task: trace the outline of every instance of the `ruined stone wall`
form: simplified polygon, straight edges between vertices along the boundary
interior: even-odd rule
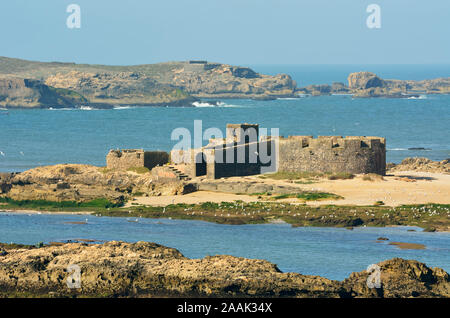
[[[376,173],[384,176],[386,170],[386,143],[385,138],[377,137],[365,137],[353,136],[349,137],[333,136],[320,136],[316,138],[309,136],[292,136],[288,138],[278,138],[279,149],[274,153],[269,150],[276,149],[275,140],[270,137],[258,138],[258,125],[246,124],[227,124],[227,138],[210,140],[209,145],[200,149],[190,149],[186,151],[175,150],[171,152],[172,163],[186,163],[179,169],[192,178],[205,175],[210,179],[217,179],[225,177],[254,175],[262,173],[279,171],[296,172],[326,172],[337,173],[344,172],[356,174],[363,173]],[[244,160],[237,160],[239,153],[245,153]],[[227,149],[232,151],[231,161],[227,154]],[[267,161],[263,156],[271,156],[271,161]],[[247,134],[251,129],[257,132],[253,134]],[[204,160],[197,160],[203,156]],[[256,162],[253,155],[257,157]]]
[[[169,154],[165,152],[157,151],[148,152],[138,149],[127,149],[123,150],[111,150],[106,157],[107,167],[109,169],[126,170],[130,168],[141,167],[145,167],[151,169],[158,165],[166,164],[169,160]]]
[[[302,171],[315,172],[345,172],[357,174],[360,173],[375,173],[384,175],[386,171],[386,143],[384,138],[376,137],[348,137],[344,138],[340,136],[320,136],[316,139],[311,136],[292,136],[288,138],[280,138],[279,145],[279,152],[278,171],[298,172]]]
[[[150,169],[160,165],[163,165],[169,162],[169,155],[167,152],[159,151],[145,151],[144,156],[144,166]]]

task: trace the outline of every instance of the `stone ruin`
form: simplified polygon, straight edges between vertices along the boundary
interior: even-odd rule
[[[107,168],[109,169],[122,170],[126,170],[132,168],[137,168],[144,167],[150,170],[159,165],[163,165],[169,162],[169,155],[167,152],[159,151],[145,151],[141,149],[125,149],[123,150],[110,150],[106,158]]]
[[[209,179],[217,179],[226,177],[256,175],[261,173],[281,171],[294,172],[350,173],[354,174],[371,173],[386,175],[386,139],[381,137],[351,136],[347,137],[337,136],[320,136],[316,138],[312,136],[295,136],[283,137],[259,136],[259,126],[255,124],[228,124],[226,138],[220,139],[211,139],[207,145],[199,149],[179,150],[173,150],[170,154],[163,152],[151,152],[140,150],[111,150],[107,157],[107,167],[113,169],[128,169],[134,167],[146,167],[152,170],[153,178],[164,182],[174,180],[187,180],[197,177],[205,177]]]

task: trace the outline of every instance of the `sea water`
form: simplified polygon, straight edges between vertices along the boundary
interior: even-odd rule
[[[173,129],[184,127],[193,132],[194,120],[202,120],[204,130],[211,127],[218,127],[224,134],[226,123],[257,123],[264,128],[279,128],[280,135],[336,135],[379,136],[387,138],[387,161],[399,163],[405,157],[420,156],[439,161],[450,157],[450,95],[425,95],[412,99],[379,98],[365,99],[355,99],[347,95],[308,97],[296,99],[280,99],[272,101],[237,100],[218,100],[218,106],[204,107],[210,105],[206,99],[196,107],[118,107],[108,110],[97,110],[90,108],[76,109],[0,110],[0,172],[21,171],[38,166],[65,163],[80,163],[104,166],[107,151],[117,148],[138,148],[169,151],[179,140],[170,140]],[[313,83],[328,83],[345,80],[349,72],[363,70],[376,71],[381,77],[405,79],[426,79],[450,75],[450,66],[253,66],[256,71],[272,74],[287,72],[302,86]],[[408,150],[411,148],[422,148],[422,150]]]
[[[0,212],[0,242],[11,242],[27,244],[35,244],[40,242],[63,241],[81,239],[89,239],[99,241],[121,240],[129,242],[144,241],[154,242],[177,249],[188,258],[202,258],[208,255],[226,255],[267,260],[278,265],[283,272],[294,272],[311,275],[318,275],[333,279],[342,280],[352,272],[365,270],[371,264],[397,257],[421,261],[432,267],[440,267],[450,272],[450,233],[428,233],[413,227],[388,227],[384,228],[364,227],[354,229],[307,227],[294,228],[287,224],[237,225],[224,225],[198,221],[159,219],[142,219],[128,218],[98,217],[86,215],[18,214]],[[423,250],[402,250],[395,246],[389,245],[389,242],[405,242],[422,244],[427,247]],[[389,238],[389,241],[376,242],[380,236]],[[87,221],[87,224],[67,224],[76,221]]]

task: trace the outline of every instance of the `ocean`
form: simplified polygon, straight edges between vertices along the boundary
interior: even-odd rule
[[[218,127],[224,134],[226,123],[256,123],[265,128],[279,128],[280,135],[336,135],[379,136],[387,138],[387,161],[397,163],[406,157],[420,156],[436,160],[442,160],[450,157],[450,95],[424,95],[414,99],[354,99],[347,95],[308,97],[297,99],[282,99],[267,101],[221,99],[218,108],[204,102],[195,107],[119,107],[107,110],[96,110],[91,108],[73,109],[0,110],[0,172],[23,171],[37,166],[64,163],[80,163],[104,166],[106,155],[110,149],[123,148],[137,148],[170,151],[177,141],[171,139],[171,133],[176,128],[184,127],[193,131],[194,120],[202,120],[203,129]],[[450,65],[384,66],[339,65],[323,66],[257,66],[252,66],[256,71],[269,74],[288,73],[302,86],[314,83],[331,83],[335,81],[345,81],[349,72],[364,70],[373,71],[385,78],[412,79],[428,79],[450,75]],[[422,150],[407,150],[411,148],[422,148]]]

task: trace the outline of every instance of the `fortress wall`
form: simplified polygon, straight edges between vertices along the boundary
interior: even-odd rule
[[[321,172],[345,172],[357,174],[360,173],[375,173],[384,175],[386,168],[386,154],[385,139],[377,137],[348,137],[344,138],[340,136],[320,136],[314,139],[310,136],[297,136],[286,138],[280,138],[279,147],[279,171],[300,172],[298,171]]]
[[[133,167],[144,167],[144,151],[136,149],[131,149],[127,150],[110,150],[106,158],[107,166],[108,169],[126,170]]]
[[[218,140],[211,140],[209,145],[201,149],[192,149],[185,151],[171,151],[172,164],[176,162],[175,157],[180,163],[180,157],[189,162],[182,166],[184,173],[192,178],[205,175],[210,179],[217,179],[225,177],[254,175],[262,173],[279,171],[298,172],[304,171],[311,172],[328,172],[337,173],[344,172],[356,174],[363,173],[376,173],[384,176],[386,169],[386,142],[384,138],[378,137],[352,136],[343,138],[342,136],[320,136],[316,138],[309,136],[292,136],[279,139],[279,152],[271,154],[271,149],[277,149],[273,146],[276,141],[269,137],[259,139],[257,135],[252,137],[244,133],[250,128],[257,128],[257,125],[245,124],[229,125],[227,127],[227,138]],[[237,161],[238,153],[245,153],[244,160]],[[247,137],[256,138],[257,141],[240,144],[247,141]],[[227,157],[227,150],[231,151],[232,157]],[[256,162],[254,157],[249,154],[256,154]],[[266,161],[269,155],[272,161]],[[221,150],[220,146],[225,147]]]
[[[194,73],[203,72],[205,68],[205,64],[201,63],[188,63],[184,65],[184,71],[187,72],[192,72]]]
[[[158,151],[146,152],[142,150],[138,149],[126,149],[124,150],[110,150],[106,158],[107,166],[108,169],[126,170],[130,168],[139,167],[147,167],[149,170],[158,165],[163,165],[169,161],[169,154],[165,152]]]

